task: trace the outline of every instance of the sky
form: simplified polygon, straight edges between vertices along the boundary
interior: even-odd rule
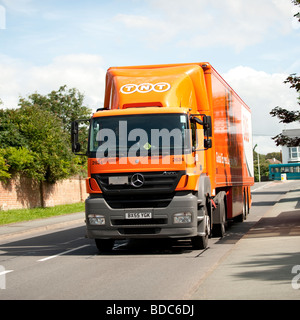
[[[20,97],[26,97],[35,92],[46,94],[66,84],[70,88],[76,88],[85,95],[85,104],[93,110],[102,106],[104,99],[105,73],[109,67],[117,66],[199,62],[208,61],[252,109],[253,135],[254,144],[258,145],[256,151],[263,154],[282,150],[270,139],[285,129],[296,128],[295,124],[282,126],[277,118],[273,118],[268,114],[272,108],[279,106],[292,110],[297,108],[297,92],[284,82],[288,75],[300,72],[300,24],[294,16],[300,10],[289,0],[101,0],[0,0],[0,97],[4,108],[16,108]]]

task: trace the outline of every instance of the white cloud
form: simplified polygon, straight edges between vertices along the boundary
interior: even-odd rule
[[[271,117],[269,113],[274,107],[278,106],[291,110],[295,110],[298,108],[297,103],[297,94],[295,90],[290,88],[288,84],[283,83],[288,76],[288,74],[279,73],[269,74],[263,71],[259,71],[245,66],[239,66],[230,70],[222,76],[247,104],[252,109],[252,117],[254,140],[254,144],[259,142],[260,148],[259,152],[265,154],[272,151],[280,150],[270,138],[273,137],[281,132],[283,128],[294,128],[298,124],[284,125],[279,123],[279,119]]]
[[[117,14],[114,19],[116,21],[122,22],[124,23],[126,27],[133,28],[152,28],[154,23],[155,22],[148,17],[135,15],[121,14]]]
[[[148,0],[150,10],[148,11],[147,16],[120,14],[114,18],[123,23],[126,28],[137,31],[137,29],[144,30],[143,37],[138,36],[140,40],[153,46],[157,44],[161,43],[161,39],[168,42],[173,41],[179,46],[189,47],[193,48],[215,46],[228,46],[233,47],[236,51],[240,51],[248,46],[262,42],[267,37],[271,37],[275,34],[285,34],[293,31],[293,22],[292,11],[293,5],[290,1],[282,0],[254,0],[250,1],[240,0],[189,0],[187,5],[187,0],[160,1],[162,0]]]
[[[4,103],[4,107],[12,108],[17,106],[19,100],[19,96],[26,97],[30,94],[37,92],[41,94],[46,94],[54,90],[58,90],[60,86],[65,84],[70,88],[75,87],[85,95],[85,102],[90,108],[95,109],[103,105],[106,70],[101,56],[86,54],[76,54],[56,57],[50,64],[42,66],[31,65],[21,60],[13,59],[3,55],[0,58],[0,98]],[[238,66],[221,75],[249,106],[252,110],[254,143],[259,143],[261,153],[265,153],[280,150],[270,138],[281,132],[284,127],[277,118],[272,118],[269,113],[271,109],[277,106],[285,107],[291,109],[297,109],[297,93],[286,84],[282,82],[287,78],[288,74],[278,73],[271,74],[244,66]]]
[[[114,17],[113,21],[121,25],[122,30],[122,34],[126,37],[134,37],[135,41],[138,39],[146,45],[146,47],[157,48],[173,39],[178,33],[180,29],[179,25],[175,26],[171,26],[169,22],[165,21],[159,17],[156,17],[137,15],[119,14]],[[124,31],[124,25],[126,29],[127,27],[127,31]]]
[[[68,55],[56,57],[50,65],[40,66],[29,65],[21,61],[9,58],[5,56],[1,56],[0,63],[0,89],[1,95],[0,97],[4,104],[4,107],[17,107],[19,96],[25,97],[35,92],[42,94],[46,94],[54,90],[58,90],[59,87],[66,84],[70,88],[76,88],[85,95],[85,102],[90,108],[95,109],[102,106],[104,97],[104,91],[105,75],[106,71],[103,67],[103,61],[100,55],[79,54],[77,55]]]
[[[279,152],[281,151],[281,147],[276,146],[275,142],[273,141],[271,136],[253,136],[253,148],[257,143],[257,146],[255,150],[257,152],[260,154],[266,154],[274,152]]]
[[[2,0],[3,3],[5,7],[6,8],[10,11],[12,11],[23,14],[29,15],[33,14],[37,12],[37,10],[34,4],[33,5],[33,0]]]

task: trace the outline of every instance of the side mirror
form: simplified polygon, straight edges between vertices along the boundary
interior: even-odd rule
[[[209,149],[212,148],[212,140],[210,139],[206,139],[208,138],[204,139],[204,147],[205,149]]]
[[[208,137],[212,137],[212,127],[211,116],[206,116],[206,114],[203,118],[203,125],[204,131],[204,135]]]
[[[192,116],[191,121],[195,121],[193,122],[197,123],[201,125],[204,125],[204,121],[202,121],[198,118],[197,117],[193,117]]]
[[[81,151],[81,144],[78,142],[77,142],[74,147],[73,150],[74,153],[77,153]]]
[[[204,146],[205,150],[212,148],[212,139],[208,138],[211,137],[212,137],[212,125],[211,116],[208,116],[204,114],[194,114],[196,115],[191,115],[190,119],[194,122],[199,124],[203,126],[204,134],[205,137],[204,142]],[[203,120],[201,120],[196,116],[200,116],[199,115],[203,116]]]
[[[71,136],[72,152],[76,154],[77,155],[87,155],[87,151],[86,153],[79,153],[82,149],[82,147],[79,141],[79,122],[88,122],[91,120],[87,119],[83,119],[85,120],[76,120],[71,123]],[[81,134],[82,137],[82,132]],[[82,131],[82,129],[80,130]],[[87,132],[86,133],[87,135]]]
[[[71,124],[71,136],[72,148],[72,152],[75,153],[80,151],[81,147],[80,143],[78,141],[78,123],[77,121],[73,121]]]

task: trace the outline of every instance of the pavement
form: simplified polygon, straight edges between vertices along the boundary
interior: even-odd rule
[[[191,300],[211,300],[272,299],[300,300],[300,187],[288,192],[268,211],[252,227],[220,260],[204,278],[192,295]],[[4,241],[12,238],[29,236],[41,232],[50,232],[56,229],[61,229],[72,226],[84,225],[84,212],[31,221],[0,226],[0,240]]]
[[[258,221],[254,225],[219,262],[202,281],[193,295],[192,299],[199,300],[300,300],[300,187],[288,192]]]
[[[66,228],[72,226],[85,225],[85,212],[79,212],[77,213],[69,214],[58,216],[48,218],[10,224],[0,226],[0,240],[5,240],[17,237],[24,236],[29,236],[36,233],[45,232],[49,231],[50,232],[53,230]]]

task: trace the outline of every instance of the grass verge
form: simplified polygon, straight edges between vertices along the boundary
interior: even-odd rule
[[[0,225],[2,225],[19,222],[28,221],[32,220],[45,218],[53,216],[57,216],[61,215],[74,213],[79,212],[83,212],[85,204],[83,203],[76,203],[74,204],[60,205],[53,207],[43,208],[21,209],[12,210],[4,211],[0,211]]]

